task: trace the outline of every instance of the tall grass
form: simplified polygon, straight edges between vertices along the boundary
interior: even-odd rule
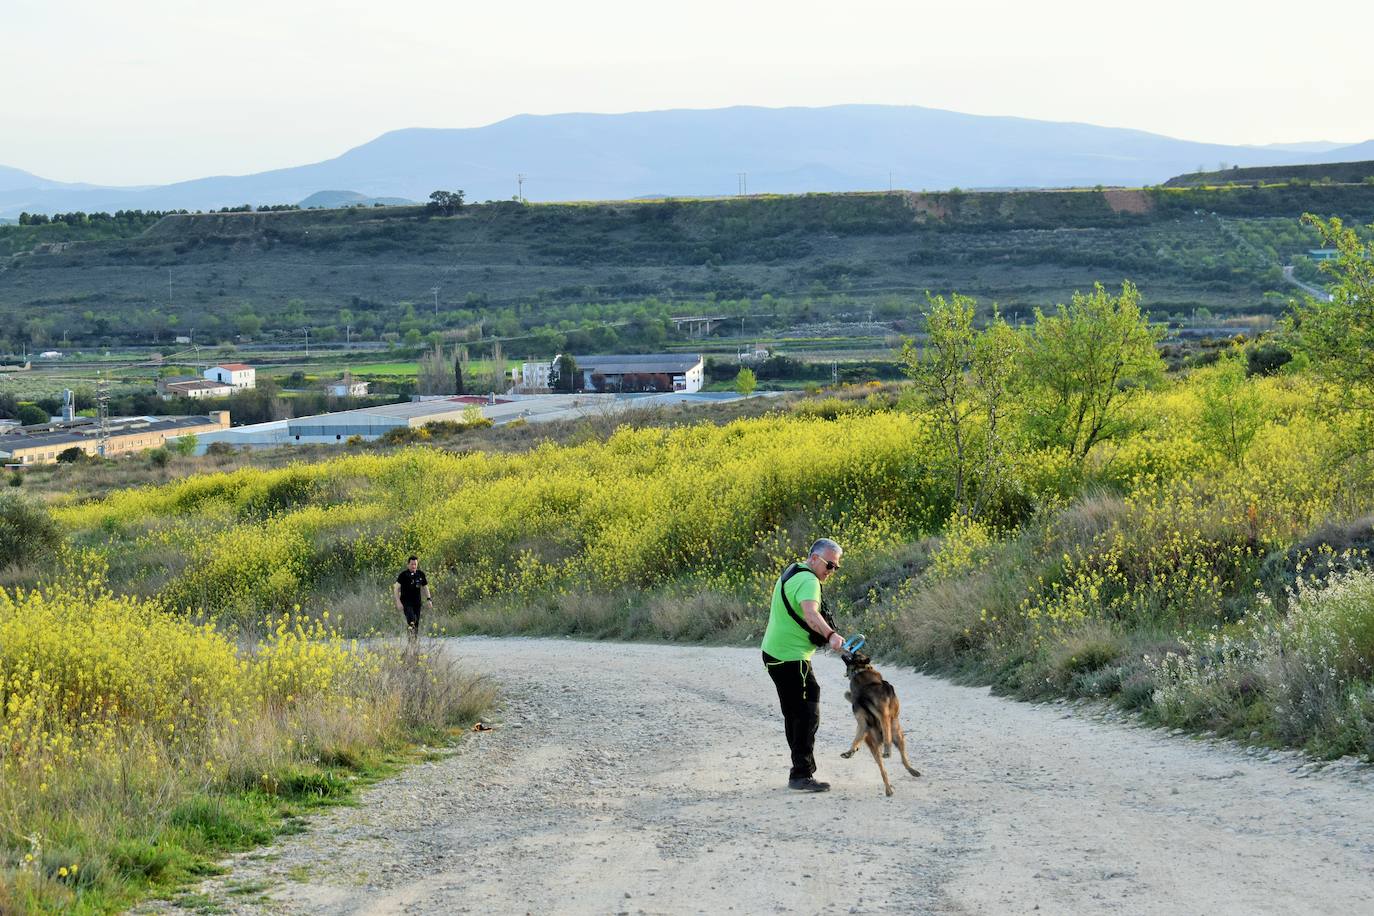
[[[156,886],[164,886],[212,869],[218,855],[265,841],[301,810],[348,799],[359,776],[377,776],[414,740],[438,740],[476,716],[492,699],[492,688],[465,675],[439,653],[352,645],[324,622],[282,616],[259,637],[237,641],[208,625],[169,614],[159,604],[115,595],[96,582],[20,594],[0,590],[0,840],[0,912],[106,912],[121,908]]]

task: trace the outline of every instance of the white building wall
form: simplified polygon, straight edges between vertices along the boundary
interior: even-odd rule
[[[523,387],[531,389],[541,389],[550,387],[549,381],[552,368],[552,362],[524,362],[521,367],[521,383]]]
[[[208,379],[226,384],[236,389],[255,388],[255,370],[251,368],[239,370],[231,370],[224,367],[216,366],[205,371],[204,376]]]

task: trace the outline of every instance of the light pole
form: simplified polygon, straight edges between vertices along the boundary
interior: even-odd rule
[[[439,286],[435,285],[431,291],[433,295],[434,305],[434,314],[437,319],[439,310],[438,296],[439,290]]]
[[[309,335],[310,329],[305,327],[304,331],[305,339],[305,354],[308,359],[309,356]]]

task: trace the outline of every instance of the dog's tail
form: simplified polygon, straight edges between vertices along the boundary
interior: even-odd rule
[[[881,730],[883,718],[881,706],[877,698],[873,696],[871,692],[863,692],[853,703],[853,711],[857,714],[862,713],[866,727],[870,730]]]

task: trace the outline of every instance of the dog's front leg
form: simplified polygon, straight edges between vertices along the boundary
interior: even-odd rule
[[[850,748],[841,754],[842,758],[847,759],[851,757],[858,749],[863,742],[863,739],[867,730],[863,722],[859,722],[853,742]]]

